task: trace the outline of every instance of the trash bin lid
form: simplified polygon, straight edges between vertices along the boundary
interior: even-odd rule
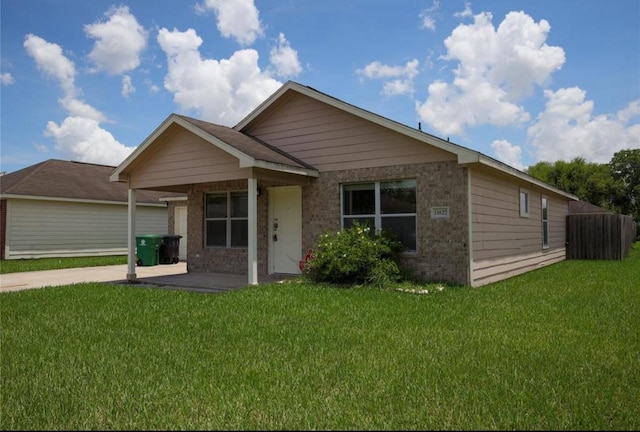
[[[144,234],[140,235],[137,235],[137,237],[142,238],[151,238],[155,239],[159,238],[163,238],[163,235],[155,234]]]

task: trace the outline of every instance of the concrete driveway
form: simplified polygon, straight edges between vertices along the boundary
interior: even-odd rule
[[[156,287],[168,289],[179,289],[209,293],[223,292],[244,287],[248,285],[247,275],[242,275],[215,273],[187,273],[186,262],[180,262],[176,264],[168,264],[153,266],[136,266],[136,273],[139,285],[149,287]],[[86,282],[102,282],[122,284],[129,284],[126,279],[127,271],[127,264],[117,265],[40,271],[4,274],[0,275],[0,292],[7,292],[35,288],[64,285]],[[263,282],[274,282],[278,278],[272,278]]]

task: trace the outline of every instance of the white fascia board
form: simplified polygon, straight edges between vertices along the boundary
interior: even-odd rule
[[[98,204],[121,205],[127,206],[129,202],[123,201],[118,201],[98,200],[71,198],[29,195],[9,194],[0,194],[0,199],[18,199],[42,201],[69,202],[77,203]],[[156,207],[166,207],[166,204],[156,203],[145,203],[137,202],[137,206]]]
[[[311,177],[318,177],[318,171],[316,170],[299,167],[295,167],[287,165],[270,162],[259,160],[254,160],[253,164],[247,165],[240,164],[240,168],[249,167],[262,168],[264,169],[281,172],[306,176]]]
[[[177,201],[186,201],[188,200],[188,196],[186,195],[182,197],[160,197],[159,200],[160,201],[172,202]]]
[[[177,124],[199,137],[210,143],[229,154],[239,159],[241,164],[250,164],[253,162],[253,158],[238,150],[199,128],[191,123],[172,113],[162,124],[155,129],[153,133],[146,138],[141,145],[136,148],[114,171],[110,176],[110,181],[115,182],[126,182],[129,177],[121,173],[163,133],[173,124]]]

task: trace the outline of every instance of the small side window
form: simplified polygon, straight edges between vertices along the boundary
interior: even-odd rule
[[[528,190],[520,188],[520,217],[529,217],[529,194]]]
[[[549,248],[549,230],[548,207],[548,200],[546,197],[542,197],[541,201],[542,213],[542,231],[543,249]]]

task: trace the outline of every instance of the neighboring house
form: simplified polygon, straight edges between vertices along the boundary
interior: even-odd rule
[[[127,185],[110,182],[108,178],[116,167],[51,159],[0,177],[0,259],[111,255],[122,255],[127,253],[128,217]],[[139,191],[136,209],[136,228],[139,233],[167,234],[168,221],[167,203],[159,200],[162,196],[174,196],[165,192]]]
[[[428,281],[436,280],[477,286],[496,281],[565,259],[565,220],[570,203],[578,198],[484,155],[359,108],[290,80],[232,129],[172,113],[114,172],[111,181],[128,183],[132,204],[145,188],[186,193],[188,197],[187,261],[188,271],[247,273],[249,285],[258,283],[258,276],[276,273],[299,274],[299,263],[324,232],[350,226],[355,219],[370,221],[373,227],[393,230],[407,247],[401,259],[417,278]],[[135,281],[135,265],[130,258],[128,278]]]

